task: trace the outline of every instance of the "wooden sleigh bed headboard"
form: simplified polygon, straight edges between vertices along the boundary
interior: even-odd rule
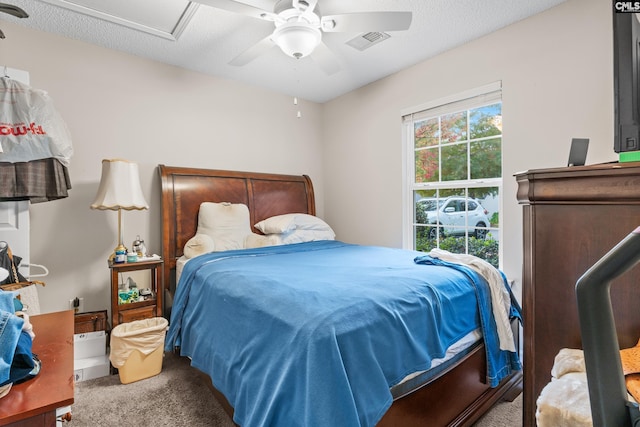
[[[164,261],[164,287],[172,296],[176,286],[175,279],[176,260],[183,255],[183,249],[186,242],[196,234],[199,208],[202,202],[219,202],[242,203],[248,205],[252,230],[259,233],[252,225],[271,216],[289,213],[304,213],[315,215],[315,202],[313,186],[308,175],[291,175],[204,169],[168,166],[160,164],[158,168],[161,180],[162,234],[162,254]]]

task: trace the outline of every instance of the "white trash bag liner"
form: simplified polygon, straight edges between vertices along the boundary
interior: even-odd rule
[[[145,355],[150,354],[160,346],[164,346],[165,335],[168,327],[168,322],[165,318],[159,317],[134,321],[117,325],[111,332],[110,347],[111,347],[109,359],[114,367],[119,368],[124,365],[132,351],[137,350]]]

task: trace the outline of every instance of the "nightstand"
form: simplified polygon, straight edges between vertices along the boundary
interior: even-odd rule
[[[161,317],[163,312],[162,302],[163,290],[162,269],[163,260],[159,259],[154,259],[135,262],[115,263],[109,262],[109,267],[111,271],[111,303],[112,329],[119,324],[154,317]],[[145,296],[144,300],[134,302],[120,303],[119,296],[119,277],[120,273],[137,271],[149,270],[150,274],[150,288],[153,295]]]

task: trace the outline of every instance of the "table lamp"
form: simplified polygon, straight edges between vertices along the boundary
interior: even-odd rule
[[[123,243],[122,210],[141,210],[148,209],[148,205],[145,199],[141,188],[137,164],[123,159],[104,159],[102,162],[102,173],[100,183],[95,200],[91,205],[91,209],[108,210],[118,210],[118,245],[109,259],[113,259],[116,251],[121,251],[128,252]]]

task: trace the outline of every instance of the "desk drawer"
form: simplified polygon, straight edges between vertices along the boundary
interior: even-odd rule
[[[100,331],[108,331],[109,330],[107,322],[107,310],[98,311],[74,314],[74,333],[77,334]]]
[[[118,323],[123,323],[155,317],[156,311],[156,306],[147,306],[138,308],[126,310],[121,310],[118,315]]]

